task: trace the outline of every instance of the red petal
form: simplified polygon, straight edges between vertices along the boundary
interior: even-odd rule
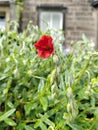
[[[49,48],[53,48],[52,38],[49,36],[45,36],[47,35],[43,36],[42,36],[38,42],[36,43],[35,44],[36,49],[38,50],[43,49],[41,50]]]
[[[41,58],[48,58],[51,54],[51,53],[47,51],[48,52],[42,51],[38,51],[38,56]]]
[[[52,54],[54,53],[54,48],[52,40],[53,42],[53,40],[51,36],[47,36],[45,35],[41,37],[38,42],[37,41],[34,45],[38,52],[39,57],[43,58],[47,58],[48,57]]]

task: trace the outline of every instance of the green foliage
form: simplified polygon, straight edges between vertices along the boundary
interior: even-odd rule
[[[24,0],[12,0],[14,3],[16,7],[16,20],[18,23],[18,31],[21,32],[22,30],[22,23],[21,25],[22,21],[22,17],[24,9]]]
[[[30,23],[27,29],[22,33],[18,33],[15,25],[13,26],[13,30],[6,31],[1,29],[0,34],[0,130],[97,130],[98,128],[98,67],[98,52],[91,48],[89,41],[88,41],[83,34],[83,40],[76,43],[71,43],[72,49],[68,54],[64,54],[64,51],[61,43],[63,42],[61,36],[62,38],[61,32],[57,32],[56,30],[48,30],[45,34],[54,36],[53,37],[55,49],[55,54],[47,59],[43,59],[39,58],[36,51],[34,47],[34,43],[41,37],[39,36],[45,35],[38,28],[34,26]]]

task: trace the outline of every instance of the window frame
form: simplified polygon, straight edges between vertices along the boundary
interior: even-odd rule
[[[48,12],[48,11],[53,12],[61,12],[63,15],[63,21],[62,19],[63,24],[62,27],[63,31],[65,31],[66,25],[66,19],[65,21],[66,17],[66,12],[67,8],[62,6],[57,6],[43,5],[39,5],[41,6],[37,6],[38,15],[37,16],[37,23],[39,27],[40,25],[40,16],[41,12],[45,11]]]
[[[7,0],[5,1],[0,1],[0,12],[1,14],[5,14],[5,28],[9,29],[8,23],[10,19],[10,2]]]
[[[45,16],[49,18],[48,20],[50,21],[47,21],[46,19],[47,24],[48,22],[50,27],[54,26],[55,28],[55,25],[53,23],[57,21],[54,21],[54,15],[58,15],[56,17],[58,16],[59,20],[58,18],[59,22],[59,27],[57,24],[58,27],[57,28],[61,30],[63,29],[63,13],[59,11],[58,12],[56,11],[42,11],[40,14],[39,19],[40,17],[39,23],[40,29],[42,27],[43,29],[43,24],[44,24],[42,20],[43,20]]]
[[[91,5],[96,8],[98,7],[98,0],[91,0]]]
[[[3,17],[4,17],[4,28],[6,26],[6,16],[5,12],[0,12],[0,21],[2,16]],[[0,30],[1,28],[2,30],[3,26],[0,25]],[[1,24],[1,20],[0,22]]]

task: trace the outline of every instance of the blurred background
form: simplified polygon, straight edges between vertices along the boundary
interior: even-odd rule
[[[0,0],[0,28],[7,28],[8,30],[9,26],[8,23],[13,20],[14,20],[18,21],[19,25],[19,32],[26,28],[29,21],[32,21],[34,25],[38,25],[44,33],[48,25],[50,29],[51,28],[55,28],[59,30],[64,30],[65,42],[67,44],[73,40],[81,40],[82,34],[85,34],[88,38],[88,39],[94,43],[96,48],[98,48],[98,10],[97,8],[98,4],[98,0],[54,0]]]

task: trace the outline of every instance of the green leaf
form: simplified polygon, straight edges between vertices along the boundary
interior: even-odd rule
[[[41,79],[38,86],[38,92],[42,92],[44,88],[44,81],[45,80]]]
[[[98,108],[96,108],[96,110],[94,112],[95,117],[98,118]]]
[[[36,128],[40,126],[41,120],[39,118],[35,124],[34,123],[34,128]]]
[[[12,109],[6,112],[2,115],[0,117],[0,122],[4,120],[10,116],[14,113],[16,109]]]
[[[27,126],[26,124],[25,129],[26,130],[34,130],[31,126]]]
[[[11,101],[9,101],[8,99],[7,104],[10,108],[14,108],[14,106]]]
[[[19,123],[15,130],[24,130],[25,126],[25,123]]]
[[[72,124],[72,126],[73,130],[83,130],[85,129],[77,124]]]
[[[55,124],[45,116],[44,116],[41,114],[38,115],[40,116],[42,121],[44,122],[48,125],[53,127],[54,129],[55,125]]]
[[[10,126],[16,126],[17,125],[12,119],[8,118],[7,118],[3,121]]]
[[[29,115],[32,108],[32,104],[33,105],[30,101],[30,103],[25,105],[24,107],[26,115]]]
[[[47,130],[47,129],[46,125],[42,122],[41,121],[40,126],[41,130]]]
[[[3,80],[8,77],[8,75],[4,75],[2,74],[1,78],[0,76],[0,81]]]
[[[47,98],[43,97],[41,97],[40,100],[41,105],[43,106],[43,110],[46,111],[48,106],[48,103]]]

